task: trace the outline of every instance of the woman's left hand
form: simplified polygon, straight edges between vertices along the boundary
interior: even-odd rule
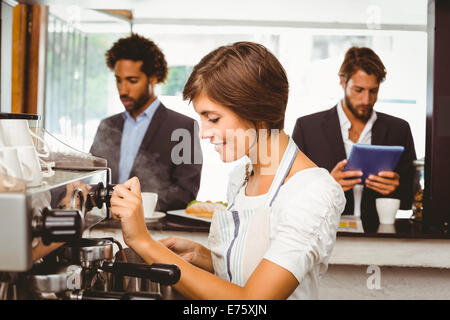
[[[123,237],[125,243],[130,247],[134,249],[148,240],[151,239],[146,226],[143,211],[140,184],[137,177],[133,177],[122,184],[116,185],[110,201],[111,203],[111,209],[112,217],[121,222]]]

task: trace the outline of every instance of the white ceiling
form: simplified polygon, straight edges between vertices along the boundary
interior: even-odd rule
[[[381,24],[425,25],[427,13],[427,0],[313,0],[229,0],[225,1],[205,0],[177,1],[153,0],[151,1],[135,1],[133,14],[135,22],[153,19],[197,19],[242,20],[308,22],[337,23],[349,23],[366,24],[368,20],[379,14]]]
[[[21,2],[45,4],[74,5],[94,9],[127,9],[133,11],[134,24],[163,23],[169,23],[204,24],[209,22],[226,24],[235,21],[239,23],[244,23],[301,26],[301,23],[318,24],[336,24],[359,25],[363,26],[372,23],[376,23],[382,26],[402,25],[413,28],[426,26],[427,17],[427,0],[289,0],[229,0],[225,1],[207,0],[100,0],[93,1],[85,0],[57,0],[37,1],[30,0]]]

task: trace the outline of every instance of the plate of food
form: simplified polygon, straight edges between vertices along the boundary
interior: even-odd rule
[[[186,218],[203,221],[211,222],[213,214],[215,210],[223,210],[227,208],[226,204],[222,202],[202,201],[194,200],[187,205],[186,209],[168,211],[167,214],[172,215],[180,216]]]

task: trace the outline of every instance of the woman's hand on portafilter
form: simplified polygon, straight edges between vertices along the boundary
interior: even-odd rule
[[[111,200],[111,213],[113,218],[120,221],[121,224],[124,242],[130,247],[134,249],[137,246],[144,243],[150,239],[150,236],[147,229],[143,212],[140,184],[137,177],[133,177],[122,184],[115,185]]]

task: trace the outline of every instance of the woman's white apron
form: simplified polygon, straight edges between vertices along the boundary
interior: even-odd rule
[[[268,193],[264,206],[254,209],[239,211],[233,210],[234,200],[229,204],[227,210],[217,211],[213,216],[208,240],[208,244],[212,254],[212,259],[215,272],[220,277],[238,285],[244,286],[248,279],[262,259],[264,255],[269,248],[271,240],[275,235],[275,233],[271,207],[295,159],[298,152],[298,148],[292,139],[289,139],[288,146],[284,154]],[[241,187],[246,186],[245,182]],[[234,197],[238,194],[239,189]]]

